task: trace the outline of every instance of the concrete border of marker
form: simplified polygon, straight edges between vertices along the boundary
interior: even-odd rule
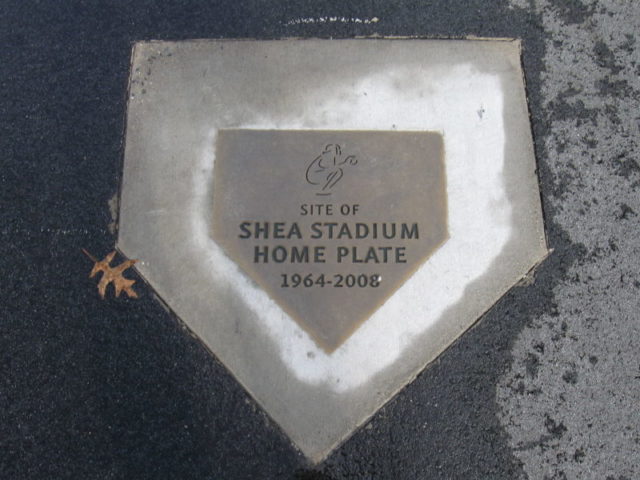
[[[130,82],[124,168],[120,207],[118,248],[129,257],[139,259],[137,269],[170,308],[216,356],[313,463],[323,459],[420,372],[503,295],[532,271],[548,255],[518,42],[510,39],[468,40],[378,39],[344,40],[207,40],[172,42],[140,42],[134,47]],[[215,134],[221,128],[440,130],[445,138],[451,239],[410,278],[345,344],[331,354],[319,351],[301,329],[223,253],[210,236]]]

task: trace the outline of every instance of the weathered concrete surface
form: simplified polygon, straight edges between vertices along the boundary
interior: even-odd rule
[[[311,2],[156,2],[141,0],[126,5],[10,0],[3,2],[1,83],[0,272],[0,477],[12,479],[270,478],[285,479],[399,478],[414,479],[632,479],[638,477],[638,392],[640,356],[638,346],[638,190],[640,179],[638,148],[638,2],[584,1],[518,2],[476,0]],[[521,37],[550,246],[555,249],[532,284],[515,289],[355,435],[317,468],[312,469],[210,354],[166,313],[142,284],[138,283],[139,301],[101,301],[87,276],[90,266],[79,250],[83,246],[99,257],[113,247],[108,201],[117,192],[131,43],[143,39],[376,35],[397,35]]]
[[[231,41],[142,42],[134,48],[117,246],[124,255],[138,259],[137,270],[170,308],[211,351],[308,458],[317,464],[419,373],[548,255],[546,243],[518,41],[392,39]],[[298,130],[327,132],[345,130],[442,132],[442,138],[427,135],[442,148],[448,222],[448,238],[426,262],[417,262],[411,275],[401,280],[402,271],[370,270],[382,274],[394,291],[355,332],[333,351],[327,353],[293,318],[278,298],[281,263],[266,271],[227,255],[231,246],[244,249],[235,226],[247,219],[296,219],[308,189],[294,179],[306,152],[298,136],[298,153],[287,158],[281,151],[277,164],[267,163],[268,147],[261,146],[252,169],[234,156],[236,185],[228,181],[219,148],[228,148],[226,128]],[[387,191],[377,190],[378,205],[352,187],[348,195],[335,198],[336,205],[359,203],[361,220],[416,218],[410,211],[410,204],[438,205],[416,193],[429,188],[426,169],[410,174],[405,166],[383,174],[386,163],[372,164],[359,180],[371,189],[383,175]],[[310,319],[348,311],[323,306],[327,296],[314,296],[289,288],[285,297]],[[358,158],[394,158],[390,133],[382,144],[370,140],[366,150],[358,150]],[[233,221],[219,228],[229,231],[226,244],[212,234],[212,219],[228,210]],[[355,294],[344,290],[333,302],[358,306]],[[393,189],[416,192],[405,201],[392,199]],[[372,309],[374,298],[368,297],[357,307]],[[417,184],[407,187],[406,174]],[[434,222],[420,220],[423,229]],[[231,197],[224,189],[237,190]]]
[[[543,114],[548,120],[548,130],[543,138],[545,165],[552,182],[544,193],[550,216],[566,231],[571,242],[582,250],[579,259],[559,277],[560,281],[551,292],[555,298],[552,310],[531,318],[512,347],[513,363],[497,385],[501,421],[509,434],[511,447],[529,478],[587,478],[628,479],[640,477],[640,226],[640,175],[638,142],[640,129],[640,55],[635,35],[640,29],[640,4],[621,1],[553,2],[538,0],[534,2],[513,2],[540,15],[545,32],[546,50],[541,88]]]

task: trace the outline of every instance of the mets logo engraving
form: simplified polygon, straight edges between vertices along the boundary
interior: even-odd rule
[[[354,155],[343,156],[342,149],[339,144],[327,144],[321,153],[308,166],[306,172],[306,180],[310,185],[318,186],[319,190],[316,195],[326,196],[331,195],[333,187],[341,180],[344,175],[345,168],[357,165],[358,161]]]

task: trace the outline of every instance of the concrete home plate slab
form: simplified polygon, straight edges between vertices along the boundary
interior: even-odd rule
[[[507,40],[474,40],[364,39],[360,40],[203,41],[137,43],[133,51],[118,246],[125,255],[140,260],[136,267],[158,294],[220,360],[311,461],[321,461],[547,255],[518,42]]]

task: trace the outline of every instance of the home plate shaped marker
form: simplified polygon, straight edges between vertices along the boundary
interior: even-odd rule
[[[442,135],[429,132],[283,130],[219,130],[216,144],[213,195],[213,238],[237,264],[267,292],[272,299],[300,325],[324,351],[333,353],[447,238],[447,209]]]
[[[517,40],[332,40],[141,42],[133,50],[118,246],[125,255],[139,259],[137,269],[178,316],[200,338],[311,461],[321,461],[548,255]]]

